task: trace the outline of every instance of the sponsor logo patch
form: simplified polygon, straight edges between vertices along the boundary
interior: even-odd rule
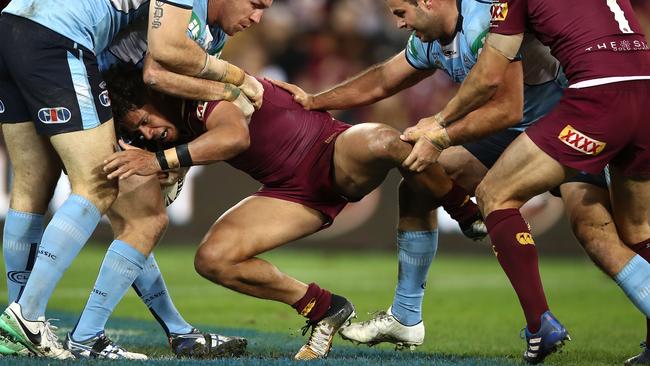
[[[111,104],[110,98],[107,89],[99,94],[99,100],[102,106],[107,107],[109,107]]]
[[[208,102],[199,102],[196,109],[196,116],[200,121],[204,121],[204,117],[205,111],[207,107]]]
[[[64,107],[57,107],[55,108],[43,108],[38,111],[38,118],[41,123],[50,124],[65,123],[71,120],[71,114],[70,110]]]
[[[300,314],[303,316],[307,316],[316,304],[316,298],[314,298],[310,300],[310,301],[304,308]]]
[[[7,278],[11,281],[18,284],[24,285],[26,284],[28,279],[31,272],[29,271],[11,271],[7,273]]]
[[[561,132],[558,137],[561,141],[570,147],[585,154],[594,156],[599,154],[605,147],[607,143],[593,139],[577,130],[570,125],[567,125]]]
[[[535,243],[531,234],[526,232],[521,232],[523,233],[517,233],[515,236],[518,243],[522,245],[535,245]]]
[[[494,21],[503,21],[507,18],[508,12],[508,3],[504,2],[494,2],[491,6],[491,20]]]
[[[5,106],[3,102],[2,101],[1,99],[0,101],[0,114],[4,113],[5,111]]]

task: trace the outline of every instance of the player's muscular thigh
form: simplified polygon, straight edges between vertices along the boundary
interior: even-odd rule
[[[11,208],[22,212],[45,213],[61,172],[61,164],[48,139],[36,133],[33,123],[26,122],[14,124],[3,124],[2,128],[8,153],[12,157],[13,181],[11,200]]]
[[[117,180],[108,180],[103,170],[103,161],[115,150],[116,140],[113,121],[111,120],[93,129],[59,134],[53,136],[49,139],[66,167],[73,193],[81,195],[95,204],[103,214],[117,197]]]

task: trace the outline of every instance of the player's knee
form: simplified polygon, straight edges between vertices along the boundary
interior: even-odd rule
[[[169,223],[169,218],[166,211],[158,212],[157,213],[146,216],[142,225],[138,225],[140,228],[140,230],[145,230],[149,237],[157,242],[161,239],[167,228]]]
[[[477,186],[475,194],[477,203],[484,215],[486,215],[493,211],[496,204],[496,198],[488,184],[484,180]]]
[[[405,150],[409,148],[408,144],[400,139],[400,132],[389,126],[385,125],[377,124],[368,135],[368,147],[372,155],[378,159],[383,160],[394,160],[404,156]]]
[[[647,218],[643,217],[633,218],[635,217],[620,217],[620,215],[616,217],[616,225],[620,238],[626,245],[630,246],[644,241],[650,239],[650,226],[648,223]]]
[[[232,265],[232,263],[228,258],[227,254],[217,245],[204,243],[199,248],[196,253],[194,263],[195,269],[199,275],[216,283],[224,285],[228,280],[229,269]]]
[[[81,196],[93,203],[102,214],[106,213],[107,211],[116,199],[118,194],[118,188],[116,182],[107,182],[101,186],[87,187],[73,187],[72,192],[73,193]]]

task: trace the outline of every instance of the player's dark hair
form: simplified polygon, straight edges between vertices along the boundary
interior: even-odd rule
[[[414,6],[417,6],[418,4],[418,0],[403,0],[406,2]]]
[[[121,63],[111,67],[109,70],[103,73],[103,77],[107,84],[114,118],[116,124],[123,120],[127,113],[136,109],[140,108],[146,103],[148,91],[142,77],[142,70],[136,66],[131,64]]]

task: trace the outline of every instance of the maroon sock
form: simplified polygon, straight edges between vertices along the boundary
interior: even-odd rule
[[[527,224],[517,209],[504,209],[494,211],[487,216],[485,222],[498,260],[509,279],[518,297],[526,318],[528,330],[532,333],[536,333],[540,329],[541,315],[549,309],[546,300],[538,268],[538,258],[534,242]]]
[[[472,224],[476,219],[477,215],[479,212],[478,206],[470,199],[471,197],[469,193],[465,189],[458,185],[454,180],[451,190],[440,199],[440,204],[448,214],[462,226]]]
[[[647,261],[650,262],[650,239],[646,240],[636,244],[630,245],[630,248],[639,255]],[[646,346],[650,348],[650,319],[646,319]]]
[[[310,283],[307,290],[306,294],[292,306],[299,314],[308,318],[313,322],[316,322],[322,319],[329,308],[331,303],[332,296],[330,292],[324,289],[321,289],[316,283]]]

